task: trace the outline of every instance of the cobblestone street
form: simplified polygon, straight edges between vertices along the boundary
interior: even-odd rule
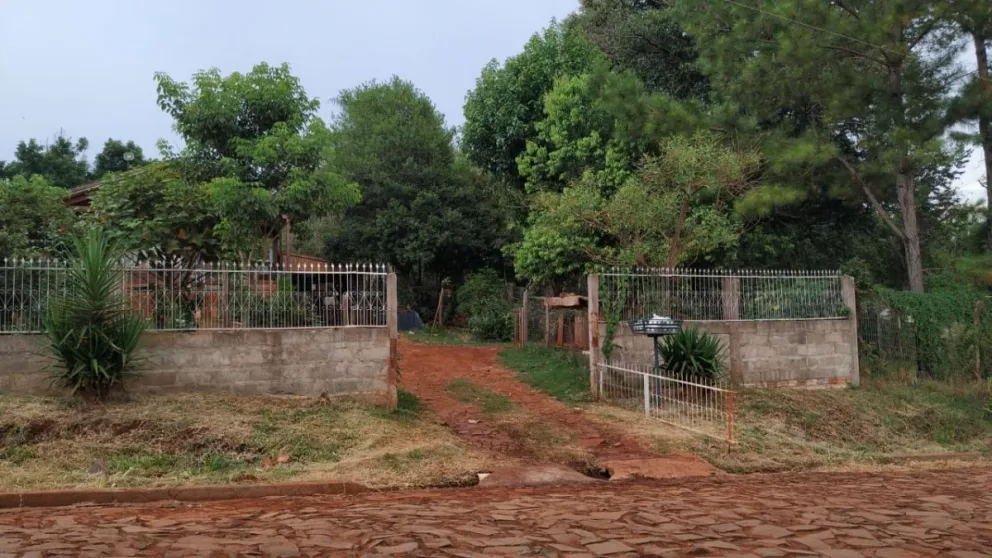
[[[0,513],[0,556],[233,556],[478,556],[482,555],[597,556],[825,556],[830,558],[940,556],[964,558],[992,556],[992,469],[961,469],[912,473],[778,475],[689,479],[580,486],[483,490],[474,488],[338,497],[309,497],[186,505],[158,505],[7,510]]]

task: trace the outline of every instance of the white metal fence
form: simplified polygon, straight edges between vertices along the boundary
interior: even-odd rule
[[[230,329],[270,329],[361,326],[366,327],[387,327],[387,290],[387,266],[366,264],[352,265],[307,264],[280,266],[265,265],[213,264],[193,268],[153,263],[120,266],[121,292],[130,307],[146,318],[151,330]],[[51,260],[4,260],[0,265],[0,333],[37,333],[43,331],[46,313],[51,302],[72,292],[68,263]]]
[[[604,316],[612,309],[621,308],[621,319],[625,320],[657,314],[695,321],[720,320],[780,320],[846,317],[850,311],[843,303],[841,274],[837,271],[739,270],[639,269],[616,269],[600,274],[600,315]]]
[[[658,375],[651,366],[600,363],[599,368],[599,392],[602,400],[621,407],[641,412],[648,416],[677,427],[700,434],[734,443],[734,414],[733,407],[734,391],[727,389],[721,381],[708,382],[699,378],[662,371]]]

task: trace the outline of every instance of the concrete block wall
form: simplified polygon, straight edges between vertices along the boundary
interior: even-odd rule
[[[832,387],[858,383],[856,323],[852,318],[768,321],[720,321],[686,322],[683,327],[697,327],[718,336],[726,350],[726,365],[735,384],[750,386]],[[651,338],[632,334],[627,324],[620,324],[615,341],[617,347],[612,356],[613,361],[642,365],[653,364],[653,347]],[[600,323],[599,339],[604,339],[606,330],[606,323]]]
[[[138,354],[140,375],[127,384],[128,390],[138,392],[213,391],[243,394],[279,394],[349,396],[395,405],[396,387],[394,363],[395,341],[391,327],[310,328],[308,329],[198,331],[192,332],[149,332],[144,337]],[[43,347],[45,337],[38,335],[0,335],[0,391],[43,395],[49,388],[47,365],[52,364]]]

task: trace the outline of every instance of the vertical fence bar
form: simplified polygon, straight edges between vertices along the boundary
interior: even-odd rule
[[[734,441],[734,414],[733,410],[734,392],[732,391],[726,392],[727,416],[727,432],[728,452]]]

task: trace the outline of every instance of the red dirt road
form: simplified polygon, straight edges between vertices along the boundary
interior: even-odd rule
[[[940,556],[963,558],[992,556],[992,469],[964,469],[907,473],[735,476],[599,484],[590,486],[501,489],[464,489],[343,496],[284,498],[188,505],[29,509],[0,511],[0,556],[395,556],[494,556],[498,555],[583,556],[822,556],[831,558]]]
[[[476,405],[457,401],[445,389],[455,379],[466,379],[484,388],[506,396],[522,410],[544,424],[553,424],[571,433],[579,445],[590,450],[600,463],[662,457],[646,450],[638,440],[586,420],[580,411],[573,409],[517,380],[514,373],[502,367],[497,358],[499,347],[471,347],[415,344],[405,340],[400,343],[401,385],[416,395],[460,437],[475,448],[493,453],[535,461],[535,457]],[[662,476],[708,475],[715,472],[713,468],[695,456],[674,455],[665,457],[670,463],[669,472],[660,461],[651,468]]]

